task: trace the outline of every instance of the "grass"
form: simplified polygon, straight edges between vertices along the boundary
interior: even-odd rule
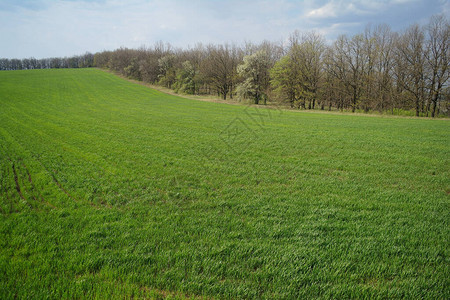
[[[411,298],[450,299],[449,237],[450,203],[450,123],[446,120],[377,117],[295,112],[196,101],[162,93],[95,69],[0,71],[0,298],[195,298]]]

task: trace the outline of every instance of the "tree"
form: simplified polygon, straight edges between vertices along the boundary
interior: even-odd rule
[[[323,56],[325,49],[325,43],[323,37],[318,34],[311,32],[312,33],[307,33],[302,36],[302,40],[299,46],[298,53],[300,56],[300,63],[304,94],[306,95],[305,100],[309,101],[308,109],[314,109],[318,96],[321,82],[323,66]]]
[[[417,24],[416,24],[409,27],[400,37],[396,46],[396,51],[398,70],[402,72],[398,78],[400,79],[398,82],[413,98],[416,116],[419,116],[424,110],[425,83],[424,62],[425,58],[424,49],[424,33],[421,27]]]
[[[374,96],[376,100],[375,108],[377,108],[381,111],[385,110],[389,105],[392,110],[394,108],[393,95],[393,76],[392,74],[394,61],[393,60],[393,50],[395,37],[388,25],[383,24],[378,26],[375,28],[374,37],[376,44],[377,53],[376,60],[374,67],[376,76],[375,81],[375,89]]]
[[[164,44],[163,42],[159,41],[154,46],[152,49],[142,49],[143,55],[139,62],[139,69],[143,81],[151,83],[157,83],[160,78],[161,72],[159,66],[159,59],[167,55],[172,54],[172,46],[168,43]]]
[[[301,79],[299,77],[296,71],[292,57],[288,55],[281,58],[274,66],[270,71],[271,83],[274,89],[275,95],[282,99],[288,99],[291,109],[296,105],[300,98],[301,93],[301,89],[299,84]]]
[[[225,100],[227,99],[227,95],[232,91],[236,72],[236,67],[238,59],[238,55],[236,47],[231,47],[226,44],[217,46],[211,45],[207,46],[207,52],[206,57],[201,66],[202,73],[204,74],[207,82],[215,87],[218,94]]]
[[[430,105],[432,105],[431,110],[431,117],[435,117],[436,111],[440,97],[441,97],[443,88],[448,84],[449,76],[450,51],[449,47],[450,39],[450,25],[443,15],[431,17],[430,22],[426,28],[427,35],[425,57],[426,68],[428,72],[428,82],[427,86],[428,90],[427,112],[430,111]]]
[[[364,80],[363,80],[366,67],[366,54],[363,49],[364,43],[364,38],[362,34],[354,35],[351,40],[344,39],[343,49],[341,49],[344,59],[348,68],[348,72],[347,84],[350,88],[351,102],[352,112],[354,112],[360,103],[361,97],[363,90]]]
[[[158,60],[158,64],[160,72],[159,79],[159,84],[160,84],[168,88],[171,88],[176,79],[176,71],[175,64],[176,56],[172,54],[171,54],[164,56]]]
[[[94,66],[101,68],[111,68],[110,63],[112,52],[110,51],[104,51],[102,52],[98,52],[94,54],[94,58],[93,61]]]
[[[243,78],[243,82],[238,85],[237,90],[238,95],[242,98],[252,98],[255,104],[259,104],[262,99],[266,105],[267,97],[267,92],[270,82],[269,72],[270,66],[270,60],[266,51],[260,50],[253,54],[243,57],[243,64],[239,65],[237,69],[238,74]]]
[[[339,78],[339,73],[338,69],[335,65],[335,53],[333,47],[326,47],[324,54],[323,62],[324,68],[324,73],[323,90],[322,95],[327,102],[329,106],[330,111],[333,105],[334,105],[339,109],[343,110],[344,106],[343,99],[344,101],[344,91],[342,91],[342,87],[343,87]]]
[[[347,54],[349,41],[347,36],[341,35],[326,52],[326,58],[325,62],[327,74],[327,77],[334,82],[334,87],[336,88],[337,108],[342,110],[347,107],[347,99],[353,95],[353,103],[354,105],[357,99],[357,93],[352,93],[351,89],[352,87],[352,79],[353,77],[350,69],[349,54]],[[353,105],[353,112],[356,107]]]
[[[176,71],[176,81],[174,85],[174,90],[177,92],[181,92],[189,94],[195,94],[196,92],[196,82],[197,72],[194,67],[190,61],[186,61],[182,63],[182,67]]]

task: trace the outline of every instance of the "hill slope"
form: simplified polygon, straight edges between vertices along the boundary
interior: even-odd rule
[[[449,298],[449,263],[450,123],[445,120],[404,119],[289,112],[195,101],[161,93],[95,69],[1,71],[0,74],[0,298],[163,297],[205,296],[214,298],[401,297]]]

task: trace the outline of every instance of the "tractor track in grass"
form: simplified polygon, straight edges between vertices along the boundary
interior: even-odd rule
[[[16,190],[22,200],[31,208],[33,208],[31,204],[27,201],[22,192],[19,181],[15,164],[9,155],[5,154],[8,160],[12,163],[12,167]],[[41,166],[52,178],[54,182],[59,188],[63,192],[73,201],[80,202],[77,200],[66,191],[55,177],[53,172],[49,171],[38,157],[38,156],[30,152],[33,159],[35,159]],[[28,169],[22,161],[21,163],[27,174],[27,178],[31,185],[33,190],[37,191],[32,179],[31,175]],[[42,195],[39,194],[41,202],[45,203],[52,208],[56,208],[57,207],[43,199]],[[37,198],[32,194],[33,199],[38,202]],[[23,145],[16,141],[19,145],[25,148]],[[16,139],[12,135],[11,138]]]
[[[46,169],[50,174],[54,182],[64,194],[65,194],[72,200],[76,202],[79,202],[79,200],[78,200],[68,192],[56,178],[54,173],[49,171]]]
[[[28,168],[27,167],[24,162],[22,162],[22,166],[23,166],[26,172],[27,176],[27,178],[31,186],[31,190],[34,192],[34,191],[38,194],[39,200],[38,199],[34,194],[33,192],[32,195],[33,199],[37,202],[41,201],[40,202],[45,204],[51,207],[52,208],[56,208],[54,205],[45,200],[41,194],[40,194],[33,181],[30,173]]]
[[[16,190],[20,197],[25,203],[28,206],[32,209],[33,207],[25,198],[21,190],[18,178],[17,172],[16,170],[15,165],[12,161],[12,168],[14,177],[15,185]],[[11,162],[11,159],[10,160]]]
[[[26,176],[31,186],[30,194],[32,199],[37,203],[40,202],[52,208],[56,208],[55,206],[48,202],[44,200],[44,199],[34,184],[30,173],[27,167],[24,162],[20,161],[20,164],[25,171],[27,176]],[[8,159],[11,163],[11,168],[12,168],[16,191],[21,199],[25,202],[26,205],[32,209],[35,208],[25,197],[19,181],[19,177],[17,172],[18,168],[16,163],[12,161],[12,159],[7,155],[6,155]],[[37,193],[38,197],[34,194]],[[10,200],[8,196],[8,200]]]
[[[82,203],[84,201],[79,200],[65,189],[61,183],[56,177],[55,173],[47,168],[37,155],[30,151],[31,155],[51,177],[53,181],[63,193],[67,196],[73,201],[78,203]],[[111,208],[111,206],[103,201],[101,201],[99,205],[88,200],[89,205],[93,207],[98,208],[104,207]],[[32,131],[34,131],[38,134],[42,134],[46,135],[50,140],[52,137],[46,134],[39,131],[35,130],[28,126]],[[9,117],[10,120],[19,124],[24,125],[23,123]],[[102,169],[105,174],[109,172],[102,166],[100,164],[98,167]],[[80,158],[86,161],[90,161],[78,153],[76,153]],[[20,145],[25,149],[27,148],[16,140],[16,142]],[[58,139],[58,143],[64,145],[66,144]],[[20,193],[22,199],[26,201],[22,193]],[[70,145],[66,146],[76,149],[77,148]],[[55,206],[48,204],[52,207],[56,207]],[[95,180],[96,178],[89,176]]]
[[[53,181],[64,194],[70,199],[75,202],[79,204],[83,203],[84,202],[79,199],[78,199],[66,190],[60,182],[56,177],[55,172],[49,170],[37,156],[38,155],[33,155],[33,157],[42,167],[51,177]],[[100,208],[100,206],[99,206],[94,203],[90,201],[89,200],[89,205],[96,208]],[[106,207],[111,208],[111,206],[106,204],[102,203],[101,207]],[[52,206],[55,208],[57,207]]]
[[[32,154],[33,157],[41,166],[51,177],[53,181],[63,193],[67,195],[71,200],[75,202],[80,203],[80,201],[78,200],[69,193],[56,178],[54,172],[50,171],[43,163],[38,157],[38,156],[34,154],[34,155]]]

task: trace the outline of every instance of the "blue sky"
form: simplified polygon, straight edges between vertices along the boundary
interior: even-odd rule
[[[246,1],[228,0],[130,0],[126,1],[112,0],[0,0],[0,57],[14,58],[67,56],[104,50],[111,50],[121,47],[137,48],[144,45],[151,46],[156,42],[162,40],[178,47],[194,46],[198,43],[242,43],[246,41],[259,42],[263,40],[278,41],[286,40],[294,30],[305,31],[315,31],[323,34],[328,41],[332,41],[340,34],[353,34],[362,32],[367,24],[387,23],[393,30],[400,31],[414,23],[425,24],[432,15],[441,13],[450,16],[450,0],[264,0],[250,0]]]

